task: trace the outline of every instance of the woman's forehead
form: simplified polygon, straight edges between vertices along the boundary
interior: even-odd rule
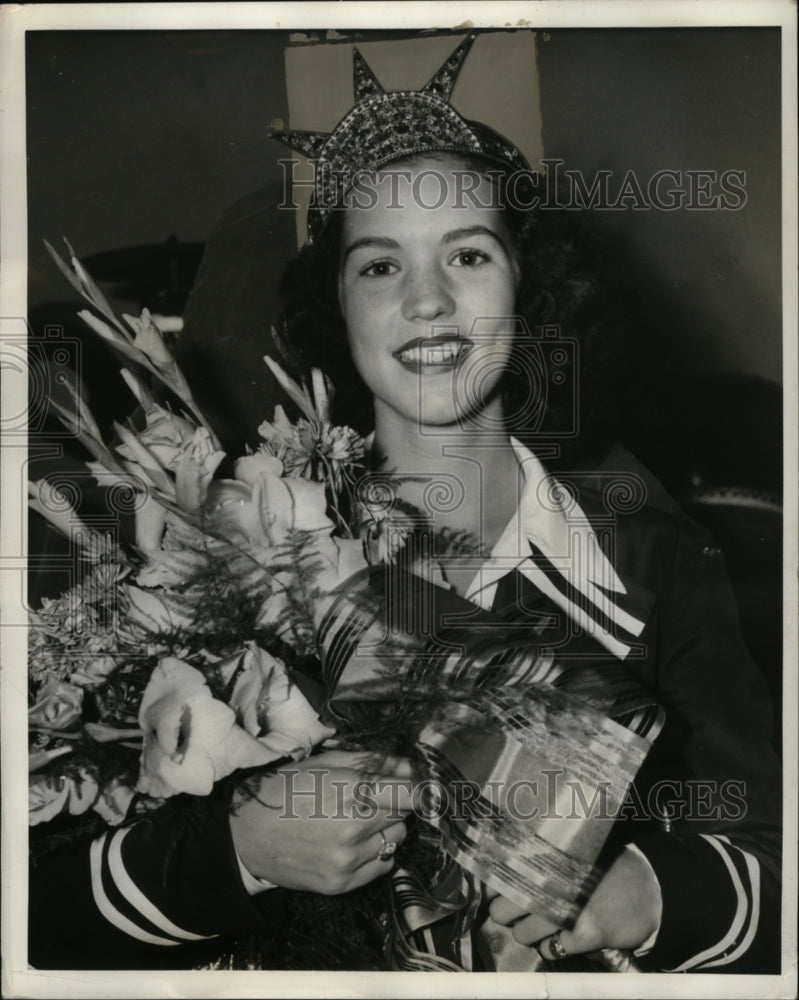
[[[440,230],[476,228],[482,226],[494,228],[504,226],[496,179],[461,158],[440,155],[419,157],[394,163],[374,173],[361,175],[351,189],[345,213],[345,235],[359,234],[370,229],[380,232],[412,230],[422,227],[426,233]]]

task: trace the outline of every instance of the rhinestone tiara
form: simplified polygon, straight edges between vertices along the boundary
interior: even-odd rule
[[[314,164],[314,190],[308,214],[308,238],[311,243],[320,235],[331,214],[360,173],[377,171],[392,162],[425,152],[448,152],[483,158],[506,169],[530,170],[526,159],[512,143],[486,125],[464,119],[452,108],[449,101],[460,71],[476,36],[472,33],[464,38],[426,85],[420,91],[385,91],[357,48],[353,48],[353,84],[355,103],[331,132],[269,129],[272,137],[309,158]]]

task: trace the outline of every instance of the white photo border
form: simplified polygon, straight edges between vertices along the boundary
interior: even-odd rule
[[[26,742],[26,635],[24,609],[18,604],[18,574],[24,570],[22,491],[5,485],[19,483],[27,455],[18,441],[2,440],[2,560],[0,564],[2,682],[2,925],[3,995],[9,997],[285,997],[290,996],[449,997],[662,997],[789,997],[796,993],[797,689],[797,537],[797,430],[799,426],[797,375],[797,198],[796,5],[786,0],[679,0],[645,3],[636,0],[545,0],[541,2],[456,3],[193,3],[3,5],[0,11],[0,86],[2,101],[2,173],[0,177],[0,338],[18,331],[26,312],[27,251],[24,42],[26,30],[112,30],[239,29],[401,28],[533,26],[537,28],[775,26],[782,29],[782,116],[784,457],[784,704],[783,742],[786,771],[784,825],[783,937],[785,966],[784,976],[698,975],[648,975],[638,976],[471,974],[216,972],[36,971],[26,968],[27,842],[27,788],[20,763]],[[17,415],[25,388],[4,367],[0,431]]]

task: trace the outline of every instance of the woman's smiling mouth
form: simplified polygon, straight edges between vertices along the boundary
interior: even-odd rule
[[[415,373],[428,374],[437,374],[454,369],[473,345],[470,341],[459,338],[417,338],[408,342],[392,354],[407,369]]]

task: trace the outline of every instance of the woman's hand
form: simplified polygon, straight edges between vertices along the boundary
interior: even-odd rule
[[[497,893],[489,893],[489,898],[493,897],[489,910],[490,916],[499,924],[513,927],[513,936],[519,943],[532,946],[561,929],[560,942],[567,954],[590,952],[603,948],[634,949],[641,946],[659,926],[662,907],[660,888],[650,865],[637,853],[626,847],[600,881],[571,930],[564,930],[546,919],[528,912]]]
[[[400,845],[408,834],[403,820],[411,809],[412,789],[410,763],[394,757],[385,761],[378,772],[368,769],[369,755],[333,750],[284,767],[262,779],[257,797],[239,798],[232,811],[230,821],[234,844],[244,865],[254,875],[286,888],[330,894],[344,893],[368,883],[391,869],[394,857],[379,859],[378,854],[384,842]]]

